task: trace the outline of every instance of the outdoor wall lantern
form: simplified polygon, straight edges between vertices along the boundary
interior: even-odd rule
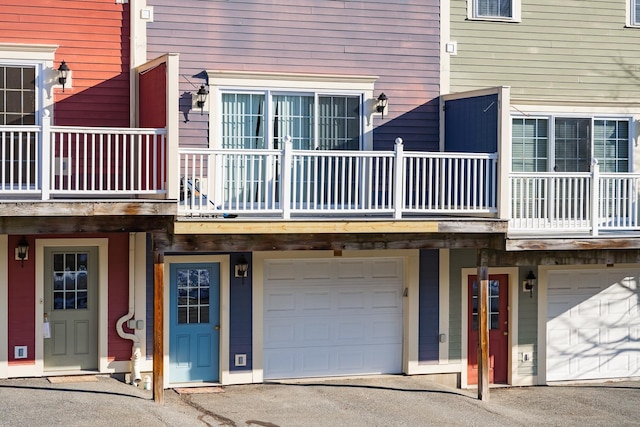
[[[525,291],[530,291],[530,297],[532,298],[533,294],[533,290],[536,284],[536,277],[533,272],[534,271],[530,271],[526,277],[526,279],[524,283],[523,283]]]
[[[201,115],[203,115],[203,113],[204,107],[206,103],[207,97],[209,93],[208,89],[203,85],[201,85],[197,92],[197,105],[201,110]]]
[[[382,114],[382,117],[384,117],[384,112],[386,108],[388,103],[388,99],[386,95],[382,93],[378,96],[377,100],[376,109],[377,112]]]
[[[21,267],[24,267],[24,261],[29,258],[28,257],[28,252],[29,246],[28,242],[24,236],[23,236],[19,242],[18,243],[15,254],[16,254],[16,260],[20,260],[21,262]]]
[[[247,277],[248,273],[249,264],[248,263],[244,256],[241,255],[238,259],[235,265],[235,277],[240,278],[242,278],[242,283],[244,283],[244,278]]]
[[[64,93],[64,91],[67,81],[70,70],[70,69],[64,60],[63,60],[57,70],[58,72],[58,82],[62,85],[62,89]]]

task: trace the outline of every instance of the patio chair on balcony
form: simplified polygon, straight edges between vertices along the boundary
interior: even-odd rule
[[[200,189],[197,180],[194,182],[189,178],[181,177],[180,184],[180,205],[185,206],[195,211],[206,211],[214,209],[219,209],[212,200],[208,198],[207,194],[203,193]],[[222,218],[234,218],[238,215],[233,214],[223,213]],[[216,213],[214,216],[218,216]]]

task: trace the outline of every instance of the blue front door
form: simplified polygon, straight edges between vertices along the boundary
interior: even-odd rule
[[[219,302],[220,280],[220,263],[188,264],[170,264],[170,373],[169,377],[170,383],[219,381],[219,347],[220,323]]]

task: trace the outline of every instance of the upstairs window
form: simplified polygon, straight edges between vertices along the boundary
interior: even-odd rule
[[[222,148],[260,149],[269,148],[279,148],[280,143],[285,136],[292,136],[293,149],[350,150],[359,150],[361,146],[361,113],[362,95],[310,93],[305,94],[267,91],[262,93],[222,92]]]
[[[469,7],[468,14],[468,19],[483,20],[511,21],[518,22],[521,20],[520,15],[520,0],[473,0],[468,2]]]
[[[29,66],[12,66],[0,64],[0,126],[5,125],[32,125],[36,124],[35,117],[36,96],[35,73],[35,67]]]
[[[640,0],[629,0],[627,3],[627,25],[633,27],[640,27]]]
[[[543,172],[547,171],[566,172],[589,172],[594,158],[598,162],[601,172],[631,172],[630,155],[630,120],[625,118],[574,117],[554,117],[525,118],[513,117],[512,122],[512,171],[517,172]]]

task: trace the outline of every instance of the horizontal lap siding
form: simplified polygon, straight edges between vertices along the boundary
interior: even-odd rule
[[[148,25],[148,54],[150,59],[168,52],[180,52],[180,94],[195,92],[206,79],[204,70],[252,71],[360,75],[378,75],[375,96],[384,91],[389,98],[389,114],[382,118],[376,117],[375,148],[391,149],[396,136],[402,136],[408,149],[437,149],[438,129],[437,103],[433,100],[439,95],[439,9],[437,0],[346,1],[306,0],[293,3],[285,0],[228,1],[221,2],[188,0],[179,2],[165,0],[148,0],[148,4],[154,7],[154,22]],[[206,115],[202,118],[198,111],[191,111],[181,130],[181,145],[206,145]],[[186,96],[182,108],[188,107]]]
[[[640,29],[625,27],[625,1],[594,0],[576,1],[522,0],[522,23],[506,23],[466,20],[466,2],[451,2],[451,39],[458,42],[458,54],[451,57],[451,92],[455,92],[502,85],[511,86],[511,95],[513,99],[637,102],[640,96],[637,71],[640,66]]]
[[[66,61],[72,71],[73,88],[66,88],[64,94],[58,89],[54,89],[55,103],[54,119],[56,125],[106,126],[129,126],[129,18],[128,5],[116,4],[114,0],[69,1],[55,2],[40,0],[34,0],[17,5],[15,1],[0,0],[0,43],[45,44],[59,45],[53,66],[57,68],[62,60]]]

